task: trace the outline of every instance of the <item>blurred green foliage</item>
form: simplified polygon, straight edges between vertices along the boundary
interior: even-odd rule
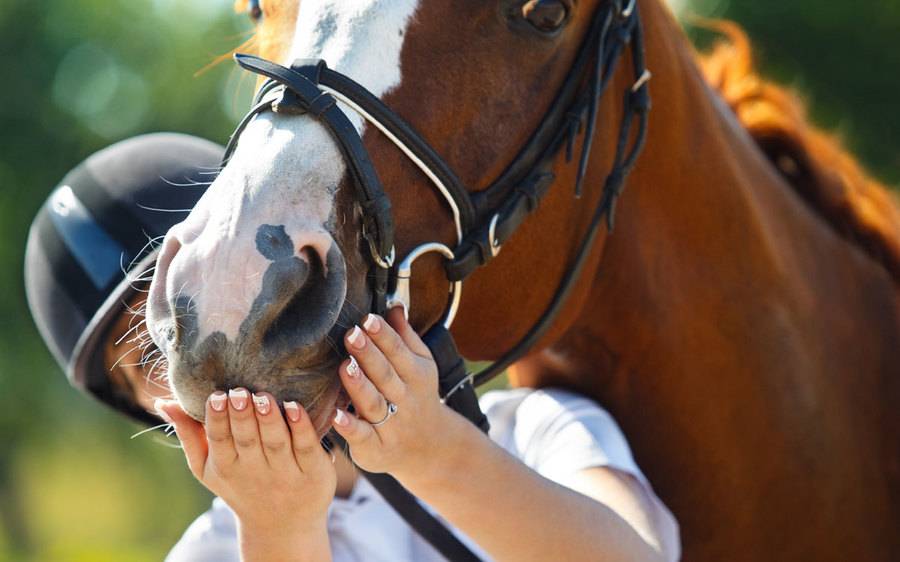
[[[129,439],[139,428],[72,390],[46,351],[28,313],[22,282],[23,247],[30,221],[57,180],[87,155],[117,140],[143,132],[172,129],[224,142],[249,95],[248,86],[227,62],[195,77],[214,57],[240,44],[250,29],[245,17],[231,13],[230,0],[13,0],[0,3],[0,74],[6,82],[0,97],[0,413],[0,560],[131,561],[160,560],[188,523],[207,506],[209,497],[189,476],[180,453],[151,436]],[[895,46],[900,29],[900,3],[895,0],[867,3],[759,0],[755,2],[697,0],[679,8],[702,14],[736,19],[749,30],[766,73],[799,88],[811,101],[815,120],[838,130],[876,173],[891,183],[900,183],[900,116],[894,99],[900,89],[900,50]]]
[[[208,507],[209,497],[187,472],[181,451],[161,445],[153,434],[128,439],[141,428],[71,389],[44,346],[29,316],[22,281],[24,243],[30,222],[51,189],[69,169],[100,148],[134,134],[162,130],[182,131],[221,141],[227,138],[237,113],[247,105],[251,80],[239,91],[239,75],[228,62],[196,76],[209,62],[244,41],[251,27],[245,16],[234,14],[228,0],[45,0],[0,2],[0,69],[5,81],[0,98],[0,320],[0,560],[78,560],[141,561],[160,560],[194,517]]]
[[[838,134],[848,148],[857,155],[877,178],[896,188],[900,183],[900,112],[897,107],[900,90],[900,49],[896,40],[900,35],[900,0],[853,2],[810,0],[779,1],[775,0],[740,1],[736,0],[673,0],[673,4],[683,6],[681,13],[728,19],[739,22],[749,34],[753,44],[757,62],[765,75],[793,88],[808,102],[813,121]],[[691,29],[693,39],[703,38],[703,34]]]

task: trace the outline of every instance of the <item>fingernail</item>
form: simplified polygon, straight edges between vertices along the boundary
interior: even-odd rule
[[[264,395],[259,395],[253,394],[252,399],[257,410],[260,414],[265,415],[270,411],[270,405],[268,397]]]
[[[359,326],[354,326],[354,327],[349,336],[348,335],[348,340],[351,345],[352,346],[357,349],[362,349],[365,344],[365,337],[362,332]]]
[[[295,401],[287,401],[283,403],[285,412],[290,421],[295,422],[299,421],[301,416],[300,411],[299,404]]]
[[[221,412],[225,410],[227,396],[224,392],[220,391],[216,391],[209,397],[210,405],[214,411]]]
[[[350,358],[350,362],[347,367],[347,373],[349,377],[354,378],[359,378],[361,371],[358,363],[355,358],[351,356]]]
[[[334,420],[335,423],[340,426],[347,426],[349,423],[349,418],[347,414],[342,410],[338,408],[335,415]]]
[[[247,404],[248,396],[247,390],[243,389],[231,389],[228,394],[232,405],[236,410],[240,411],[246,408]]]
[[[365,331],[371,334],[376,334],[380,331],[381,327],[381,323],[378,317],[370,313],[366,317],[363,323],[363,327]]]

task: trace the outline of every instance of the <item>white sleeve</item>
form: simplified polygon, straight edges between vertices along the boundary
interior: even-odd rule
[[[646,485],[646,479],[636,464],[623,434],[609,413],[591,400],[581,395],[558,389],[544,389],[532,392],[516,409],[514,428],[515,447],[523,461],[536,471],[549,479],[563,483],[576,473],[588,468],[599,467],[610,467],[632,475]]]
[[[544,389],[531,392],[516,408],[512,439],[522,461],[543,476],[570,488],[577,472],[596,467],[607,467],[634,477],[640,484],[655,513],[653,518],[657,524],[656,531],[666,560],[678,560],[680,556],[680,544],[678,524],[673,515],[656,495],[647,479],[636,464],[624,435],[610,414],[593,401],[581,395],[558,389]]]
[[[166,557],[164,562],[240,562],[240,557],[235,516],[221,498],[215,498],[212,505],[211,509],[200,516],[189,526],[182,537]]]

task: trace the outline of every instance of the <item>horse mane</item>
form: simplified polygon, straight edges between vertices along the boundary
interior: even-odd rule
[[[856,245],[885,267],[896,283],[900,283],[900,206],[886,187],[869,176],[843,146],[837,137],[818,128],[809,122],[804,102],[793,92],[762,78],[754,67],[751,44],[746,33],[735,23],[727,21],[703,21],[699,24],[724,36],[714,44],[711,50],[697,57],[707,81],[718,92],[778,171],[805,201],[839,234]]]

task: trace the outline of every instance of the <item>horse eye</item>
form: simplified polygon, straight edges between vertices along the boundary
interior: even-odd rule
[[[566,21],[569,11],[567,3],[562,0],[529,0],[522,6],[521,11],[523,17],[537,30],[544,33],[551,33],[560,29]]]
[[[260,0],[250,0],[248,4],[248,15],[252,21],[257,22],[262,18],[263,13],[260,4]]]

